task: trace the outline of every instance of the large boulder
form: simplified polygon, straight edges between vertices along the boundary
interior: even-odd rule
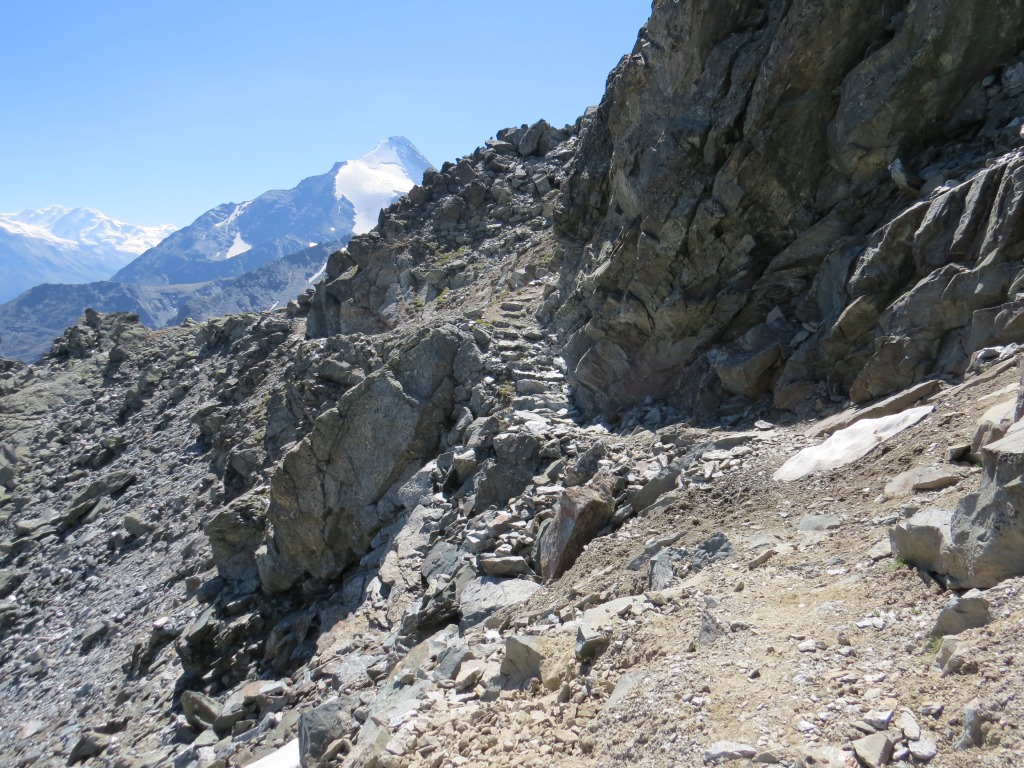
[[[980,463],[982,458],[981,453],[982,448],[1002,438],[1014,423],[1017,400],[1013,398],[994,405],[987,410],[977,422],[970,446],[970,455],[972,459]]]
[[[599,474],[585,486],[568,488],[561,495],[555,517],[542,533],[538,549],[538,566],[542,577],[546,580],[558,578],[573,565],[585,547],[613,519],[615,507],[613,497],[614,479],[605,474]]]
[[[250,492],[236,499],[217,513],[206,523],[204,530],[210,542],[213,558],[220,575],[228,580],[247,581],[258,578],[255,555],[265,537],[267,500],[265,493]]]
[[[951,527],[951,545],[952,557],[947,573],[959,587],[987,589],[1005,579],[1024,574],[1024,499],[1024,423],[1018,422],[1003,438],[981,449],[984,475],[979,491],[964,498],[952,516]]]
[[[890,531],[890,540],[892,555],[911,565],[931,572],[945,573],[948,567],[949,549],[951,541],[951,511],[934,508],[929,508],[920,511],[900,523]]]
[[[423,332],[394,351],[385,366],[345,393],[336,406],[318,418],[311,433],[286,455],[272,481],[268,518],[273,531],[256,559],[264,589],[273,593],[290,588],[304,575],[323,580],[334,578],[368,551],[374,535],[391,521],[401,506],[396,499],[405,483],[436,450],[454,405],[455,386],[471,382],[459,379],[456,362],[476,349],[471,337],[452,327],[444,326]]]

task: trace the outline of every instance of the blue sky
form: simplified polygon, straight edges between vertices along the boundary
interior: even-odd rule
[[[650,0],[519,0],[515,3],[403,0],[352,1],[348,0],[130,0],[5,2],[0,35],[0,66],[4,83],[0,96],[0,212],[48,205],[89,206],[131,223],[185,225],[216,204],[247,200],[268,189],[290,187],[305,177],[326,172],[335,161],[361,156],[387,135],[407,135],[435,165],[468,153],[502,127],[545,118],[558,125],[570,122],[601,97],[608,72],[631,49],[650,10]]]

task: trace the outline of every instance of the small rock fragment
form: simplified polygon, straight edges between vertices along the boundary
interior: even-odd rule
[[[880,768],[888,764],[893,752],[893,742],[883,733],[876,733],[854,741],[853,746],[857,756],[867,768]]]

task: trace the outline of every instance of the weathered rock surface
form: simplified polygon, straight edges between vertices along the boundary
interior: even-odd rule
[[[950,556],[952,511],[930,508],[916,513],[907,520],[903,521],[890,531],[890,538],[892,554],[910,564],[933,572],[946,573]]]
[[[375,534],[391,520],[399,505],[384,498],[388,491],[401,486],[436,450],[442,426],[453,410],[455,385],[471,385],[472,366],[466,367],[459,354],[471,359],[475,353],[475,341],[453,329],[441,328],[426,332],[394,351],[386,367],[356,385],[330,410],[318,419],[310,436],[285,456],[280,470],[273,478],[268,516],[274,532],[257,560],[264,588],[273,593],[290,587],[305,574],[319,580],[331,579],[366,553]]]
[[[952,516],[950,534],[953,557],[947,572],[962,587],[988,588],[1007,578],[1024,573],[1024,520],[1019,513],[1024,501],[1020,477],[1024,474],[1024,430],[1011,430],[1006,437],[982,449],[984,475],[979,492],[965,497]]]
[[[610,522],[614,513],[612,494],[614,483],[609,477],[599,476],[586,486],[566,489],[559,500],[557,515],[541,535],[538,560],[541,576],[546,579],[555,579],[571,567],[587,544]]]
[[[636,47],[614,72],[604,101],[582,132],[582,149],[560,199],[559,222],[564,230],[593,240],[578,262],[559,320],[571,338],[566,349],[573,375],[587,404],[608,409],[645,395],[664,396],[680,387],[691,397],[711,369],[726,390],[749,396],[773,390],[778,404],[794,404],[826,377],[861,401],[894,391],[931,373],[963,367],[970,352],[996,340],[1014,340],[1011,281],[1016,247],[1007,243],[993,260],[980,255],[1001,240],[999,210],[1018,204],[1013,180],[1020,162],[1014,155],[975,178],[964,176],[888,224],[874,212],[896,156],[913,156],[912,167],[929,163],[915,152],[943,137],[943,126],[965,127],[983,118],[988,104],[969,116],[967,92],[1021,47],[1020,33],[1004,28],[1021,8],[1003,7],[1004,17],[981,9],[917,3],[894,16],[897,4],[855,3],[828,10],[812,2],[720,5],[659,2]],[[966,37],[981,31],[993,46],[969,67],[952,64]]]

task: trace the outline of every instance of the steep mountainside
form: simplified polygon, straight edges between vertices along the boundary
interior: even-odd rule
[[[107,279],[144,251],[155,245],[174,231],[174,226],[143,227],[114,220],[97,211],[86,208],[69,209],[55,205],[39,210],[24,210],[17,213],[0,214],[0,302],[5,302],[32,287],[44,283],[84,283]]]
[[[611,74],[603,103],[563,129],[542,122],[503,130],[470,155],[441,166],[329,259],[317,285],[280,309],[149,331],[133,315],[86,313],[36,366],[0,365],[0,752],[15,765],[410,768],[704,766],[1016,768],[1024,763],[1024,641],[1018,628],[1024,603],[1024,415],[1021,216],[1024,2],[657,0],[634,49]]]

